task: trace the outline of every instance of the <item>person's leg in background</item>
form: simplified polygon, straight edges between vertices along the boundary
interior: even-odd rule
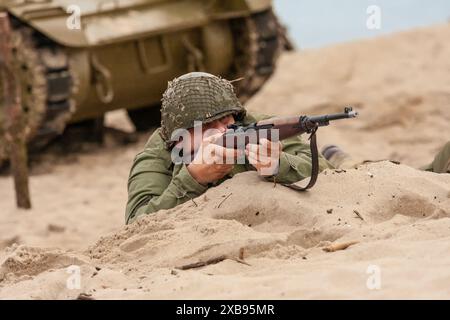
[[[354,168],[361,164],[362,161],[355,159],[349,154],[345,152],[339,147],[335,145],[328,145],[323,148],[321,152],[324,157],[334,168],[338,169],[347,169]]]
[[[333,167],[338,168],[347,169],[356,167],[364,162],[353,158],[336,145],[327,145],[322,150],[322,154],[328,161]],[[431,164],[420,168],[420,170],[430,171],[437,173],[450,173],[450,140],[441,150],[436,156]]]
[[[450,173],[450,140],[441,150],[436,156],[433,161],[432,163],[427,166],[421,168],[422,170],[431,171],[437,173]]]

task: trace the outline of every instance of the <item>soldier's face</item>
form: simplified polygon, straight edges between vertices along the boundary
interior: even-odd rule
[[[223,133],[226,131],[228,126],[235,123],[234,117],[231,115],[226,116],[219,119],[206,124],[202,125],[202,137],[196,137],[193,135],[197,132],[192,128],[188,130],[191,138],[190,140],[191,144],[191,152],[197,150],[203,140],[204,139],[214,134],[217,134],[218,132]]]

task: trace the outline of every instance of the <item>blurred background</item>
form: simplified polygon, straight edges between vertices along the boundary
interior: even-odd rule
[[[364,38],[375,37],[380,35],[422,26],[427,26],[448,21],[450,14],[450,0],[435,0],[431,1],[419,0],[322,0],[318,1],[304,0],[279,0],[274,2],[275,10],[289,30],[292,39],[299,48],[312,48],[340,42],[344,42]],[[366,22],[370,14],[366,13],[367,7],[377,5],[381,10],[381,29],[367,29]]]

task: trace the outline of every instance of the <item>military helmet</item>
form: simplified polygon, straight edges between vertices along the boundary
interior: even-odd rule
[[[170,139],[173,132],[177,129],[181,128],[188,129],[194,127],[194,121],[201,121],[204,123],[208,123],[228,115],[233,115],[237,121],[242,120],[246,113],[246,111],[239,101],[230,82],[226,80],[205,72],[192,72],[174,79],[169,83],[167,88],[163,95],[161,111],[161,135],[169,148],[171,144]]]

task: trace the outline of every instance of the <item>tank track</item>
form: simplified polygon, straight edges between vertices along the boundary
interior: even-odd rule
[[[12,20],[13,30],[13,58],[16,63],[15,67],[22,87],[22,107],[25,117],[27,138],[30,150],[38,150],[62,133],[74,110],[74,103],[71,98],[73,87],[73,78],[69,70],[69,62],[67,56],[61,48],[30,28]],[[7,157],[5,150],[0,150],[0,160]]]
[[[241,102],[244,103],[260,90],[273,73],[275,69],[276,61],[282,50],[287,46],[282,39],[285,39],[284,32],[272,10],[269,10],[254,14],[249,17],[236,19],[231,22],[232,31],[236,42],[236,59],[231,73],[228,77],[230,80],[243,78],[235,83],[236,91]]]

